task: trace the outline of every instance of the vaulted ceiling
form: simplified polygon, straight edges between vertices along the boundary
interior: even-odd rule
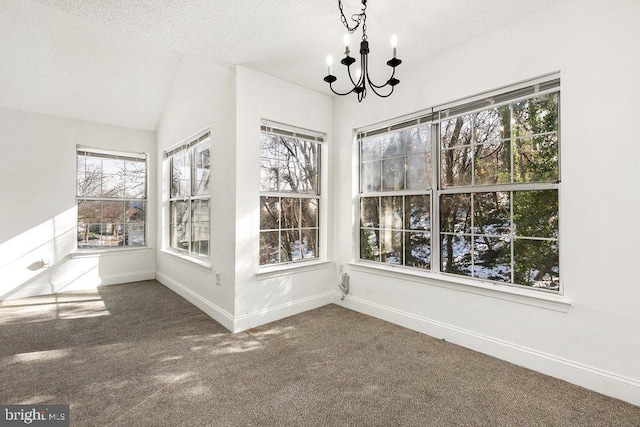
[[[342,36],[346,32],[340,21],[336,0],[0,0],[0,107],[17,109],[150,130],[156,130],[179,60],[186,55],[193,54],[207,58],[224,66],[242,65],[330,95],[322,79],[326,72],[325,58],[328,53],[339,59],[342,53]],[[500,26],[513,22],[562,0],[370,0],[367,9],[367,31],[371,45],[372,73],[386,79],[386,70],[379,70],[391,54],[389,39],[394,32],[399,38],[398,54],[404,67]],[[360,11],[360,0],[343,0],[345,13],[349,16]],[[358,35],[352,35],[352,50],[356,50]]]

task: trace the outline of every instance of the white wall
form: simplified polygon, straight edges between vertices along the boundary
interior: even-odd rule
[[[154,278],[155,260],[152,248],[155,244],[156,215],[154,189],[155,132],[137,130],[9,109],[0,108],[0,196],[1,200],[0,219],[0,300],[53,293],[62,290],[81,289],[106,284],[121,283]],[[113,251],[107,254],[69,255],[75,250],[76,208],[76,144],[123,151],[140,151],[149,153],[150,191],[147,210],[148,242],[150,248]],[[43,266],[42,259],[50,261]]]
[[[163,150],[206,128],[210,128],[212,145],[211,246],[211,268],[205,268],[163,250],[157,252],[157,279],[190,301],[227,328],[233,330],[235,266],[234,238],[235,222],[235,77],[232,71],[208,61],[194,57],[187,57],[180,62],[157,132],[158,146],[157,163],[166,167],[163,156]],[[168,180],[162,167],[158,167],[158,197],[161,202],[158,225],[159,249],[168,247]],[[215,272],[221,272],[221,286],[216,286]]]
[[[259,146],[260,120],[265,119],[297,127],[327,133],[327,141],[322,150],[329,155],[333,147],[332,98],[319,93],[243,67],[236,67],[237,132],[236,184],[238,190],[236,194],[236,313],[235,332],[246,329],[326,304],[330,302],[329,286],[335,279],[333,264],[327,263],[316,266],[312,269],[298,268],[279,274],[257,277],[259,258]],[[325,163],[322,187],[328,198],[321,202],[321,216],[325,215],[326,230],[332,228],[331,215],[327,215],[332,210],[331,195],[333,183],[331,165]],[[326,254],[329,260],[332,253],[327,250]]]
[[[344,305],[515,362],[640,405],[640,288],[635,270],[640,230],[634,223],[640,209],[637,186],[640,181],[638,132],[634,124],[640,116],[640,49],[640,3],[632,0],[623,1],[570,0],[443,52],[419,64],[410,64],[408,57],[397,71],[401,83],[392,97],[383,100],[370,96],[362,104],[342,97],[335,102],[335,135],[337,148],[333,156],[340,186],[336,186],[336,213],[334,234],[337,263],[354,262],[352,240],[338,237],[353,235],[354,162],[352,140],[353,129],[556,71],[561,71],[561,97],[562,181],[560,193],[560,260],[565,299],[572,301],[569,306],[452,285],[433,279],[420,280],[350,265],[352,295]]]

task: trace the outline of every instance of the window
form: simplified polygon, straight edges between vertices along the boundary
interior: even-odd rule
[[[320,175],[319,170],[320,164],[322,135],[281,125],[266,124],[261,127],[260,142],[260,250],[259,265],[278,264],[319,258]]]
[[[95,249],[146,246],[145,233],[147,197],[147,155],[143,153],[123,153],[77,146],[77,240],[79,249]]]
[[[210,132],[206,131],[189,140],[166,153],[169,160],[169,177],[170,183],[169,206],[169,247],[178,251],[200,258],[209,258],[210,226],[210,149],[211,143]]]
[[[362,259],[429,269],[431,262],[430,256],[431,248],[431,183],[432,179],[431,152],[431,125],[421,124],[404,129],[371,136],[361,139],[360,148],[361,167],[360,228],[360,255]]]
[[[431,271],[554,291],[559,291],[558,216],[559,164],[559,79],[525,87],[467,103],[459,103],[394,127],[360,133],[360,259],[407,266]],[[429,135],[438,143],[430,144]],[[431,231],[432,217],[436,226]]]

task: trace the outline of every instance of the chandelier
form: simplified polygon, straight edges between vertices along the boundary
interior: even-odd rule
[[[365,98],[369,87],[376,95],[383,97],[387,97],[391,95],[395,87],[400,81],[395,78],[396,67],[403,62],[396,58],[397,37],[394,34],[391,38],[391,45],[393,49],[393,58],[386,62],[392,69],[392,73],[390,78],[382,85],[378,85],[372,82],[369,76],[368,63],[368,55],[370,51],[366,33],[366,14],[367,0],[362,0],[362,9],[360,13],[352,15],[351,20],[355,23],[351,27],[344,14],[342,1],[340,0],[338,2],[342,22],[348,31],[343,40],[345,47],[345,57],[339,62],[347,67],[347,73],[353,87],[352,89],[346,92],[338,92],[333,88],[333,84],[338,78],[332,74],[333,59],[331,55],[327,56],[328,74],[323,80],[328,83],[333,93],[342,96],[356,93],[359,103]],[[357,60],[350,56],[349,44],[350,40],[349,34],[354,33],[360,26],[362,24],[362,36],[360,44],[360,66],[353,75],[351,67]]]

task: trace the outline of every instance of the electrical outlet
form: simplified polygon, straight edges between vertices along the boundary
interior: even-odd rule
[[[220,272],[216,272],[216,284],[217,286],[221,286],[221,276]]]
[[[341,264],[338,266],[338,270],[339,276],[343,276],[342,275],[344,272],[344,266],[345,265]]]

